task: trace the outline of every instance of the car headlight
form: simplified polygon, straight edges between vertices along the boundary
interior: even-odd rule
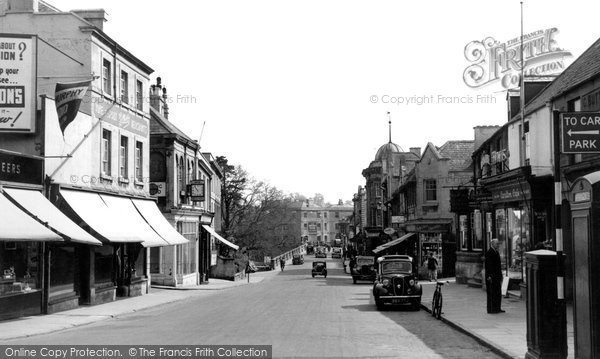
[[[387,286],[389,285],[389,281],[388,279],[384,279],[382,282],[383,286]]]
[[[415,282],[414,279],[410,279],[409,284],[410,286],[414,286]]]

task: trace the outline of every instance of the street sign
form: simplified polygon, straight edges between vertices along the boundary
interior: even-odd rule
[[[562,153],[568,153],[572,154],[581,153],[600,153],[600,113],[596,112],[574,112],[572,113],[562,113],[560,118],[562,137]]]

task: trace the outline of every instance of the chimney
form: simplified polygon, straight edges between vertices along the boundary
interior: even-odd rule
[[[420,158],[421,156],[421,148],[419,147],[412,147],[408,150],[411,150],[409,151],[415,154]]]
[[[499,126],[475,126],[474,128],[473,126],[474,132],[474,149],[476,150],[499,129],[502,128]]]
[[[92,9],[88,10],[71,10],[71,12],[81,17],[96,27],[103,32],[103,24],[107,21],[106,17],[106,13],[104,9]]]
[[[158,112],[158,113],[163,114],[164,106],[164,101],[162,97],[162,89],[161,78],[157,77],[155,85],[151,85],[150,92],[150,106]]]
[[[8,0],[7,8],[5,13],[20,12],[39,12],[39,0]]]
[[[162,91],[163,107],[163,114],[166,119],[168,119],[169,112],[169,108],[167,102],[167,91],[166,87],[163,87]]]

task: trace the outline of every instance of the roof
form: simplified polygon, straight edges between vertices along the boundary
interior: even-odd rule
[[[594,77],[600,75],[600,61],[597,60],[600,58],[600,39],[598,39],[578,58],[553,81],[547,86],[525,106],[525,115],[527,116],[547,104],[545,103],[560,95],[568,91],[575,86],[580,84]],[[513,118],[514,119],[520,118],[520,113]]]
[[[387,143],[381,146],[378,150],[375,157],[375,161],[379,161],[385,156],[386,156],[391,153],[397,153],[404,152],[402,148],[398,145],[390,141],[390,142]]]
[[[192,139],[182,131],[175,126],[174,124],[169,121],[161,114],[151,106],[150,107],[151,118],[157,122],[157,123],[169,133],[177,136],[184,140],[192,143],[196,143],[198,145],[195,140]]]
[[[472,162],[472,156],[474,149],[474,141],[464,140],[457,141],[448,141],[443,145],[439,149],[440,155],[446,158],[450,159],[449,164],[449,171],[460,171],[467,170],[471,166]]]

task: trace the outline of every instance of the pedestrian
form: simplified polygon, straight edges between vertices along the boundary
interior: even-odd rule
[[[438,263],[437,259],[433,256],[433,252],[429,252],[429,256],[427,260],[427,264],[429,276],[429,281],[437,281],[437,273]]]
[[[485,257],[486,286],[487,298],[487,313],[491,314],[504,313],[505,311],[501,309],[501,286],[503,278],[502,273],[500,256],[498,250],[498,238],[493,238],[490,242],[490,247],[487,251]]]
[[[283,271],[285,266],[285,261],[283,257],[281,258],[280,259],[280,263],[281,271]]]

